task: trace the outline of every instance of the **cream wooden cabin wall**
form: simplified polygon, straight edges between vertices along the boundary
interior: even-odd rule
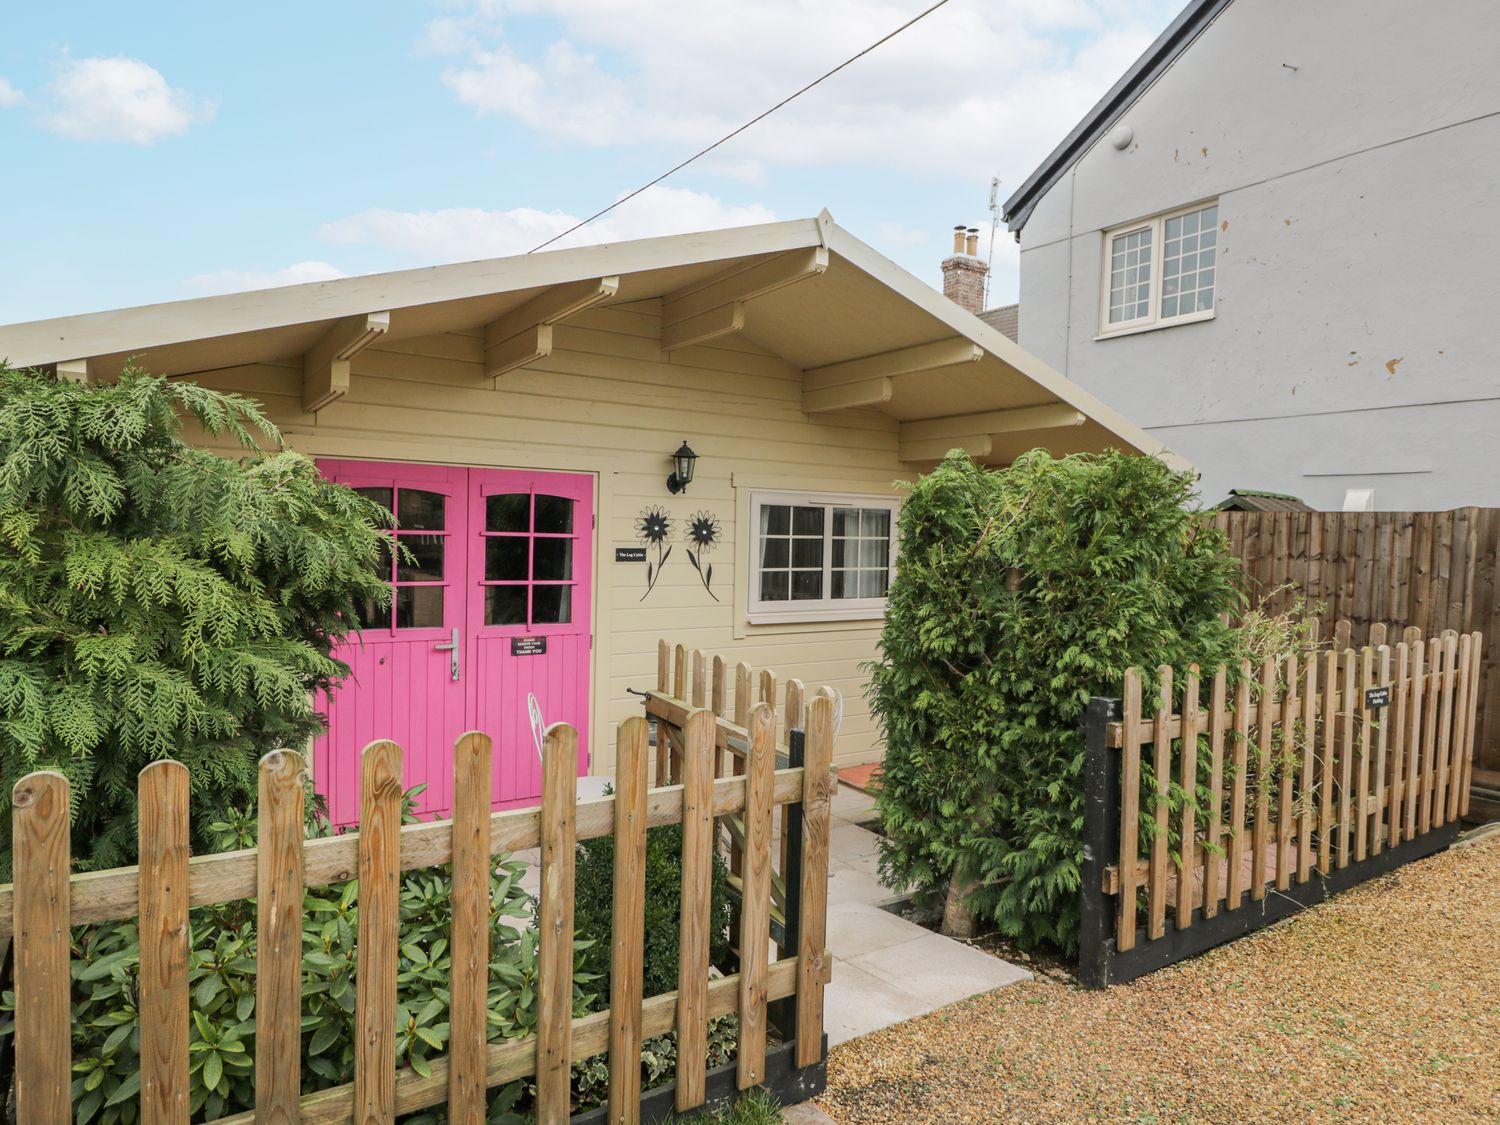
[[[743,492],[756,488],[834,489],[889,496],[905,473],[897,460],[897,423],[876,412],[845,412],[811,418],[801,410],[801,372],[737,336],[664,356],[659,345],[659,301],[590,310],[557,328],[553,355],[493,380],[481,376],[482,330],[377,344],[354,358],[350,393],[314,415],[302,411],[300,358],[193,375],[202,384],[258,397],[290,446],[311,455],[591,472],[597,475],[593,716],[596,772],[612,770],[614,726],[640,707],[625,689],[653,686],[658,638],[666,638],[842,691],[847,702],[835,760],[847,765],[879,755],[878,737],[864,700],[861,663],[874,657],[880,621],[754,626],[746,624],[743,585],[749,557],[736,516]],[[645,565],[614,563],[615,546],[637,546],[636,522],[650,505],[666,509],[673,521],[673,552],[654,590],[645,600]],[[724,540],[705,556],[714,565],[713,600],[686,559],[685,523],[694,512],[711,511],[721,522]],[[700,455],[695,479],[686,493],[671,497],[665,485],[671,451],[685,438]]]

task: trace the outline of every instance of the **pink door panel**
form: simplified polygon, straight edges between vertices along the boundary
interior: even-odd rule
[[[467,611],[467,470],[440,466],[327,461],[319,463],[324,474],[395,510],[403,556],[386,562],[395,589],[394,606],[383,614],[367,607],[362,627],[335,654],[352,666],[353,674],[328,703],[329,731],[315,747],[314,776],[334,824],[347,825],[358,821],[360,752],[371,740],[392,739],[403,747],[403,786],[427,785],[418,803],[423,814],[445,816],[452,808],[452,745],[467,726],[469,708],[460,650],[459,676],[455,679],[453,653],[447,650],[457,632],[461,644]]]
[[[588,687],[593,509],[593,481],[587,476],[496,470],[472,470],[470,520],[478,533],[471,537],[471,573],[478,576],[477,619],[475,626],[476,723],[496,739],[493,801],[498,805],[526,804],[540,797],[540,766],[529,724],[527,696],[534,693],[546,722],[567,722],[579,729],[579,771],[587,771]]]
[[[404,786],[426,785],[417,805],[424,816],[448,816],[452,808],[452,747],[464,730],[479,729],[495,738],[493,797],[496,806],[533,803],[540,795],[540,770],[528,720],[527,695],[534,692],[547,722],[568,721],[580,730],[579,770],[587,769],[593,516],[593,482],[590,476],[393,463],[325,460],[318,463],[328,478],[347,484],[396,512],[400,557],[383,562],[395,590],[394,606],[386,612],[365,606],[360,629],[335,654],[351,666],[352,677],[324,701],[330,727],[314,748],[314,777],[335,825],[353,825],[359,818],[359,752],[371,741],[388,737],[403,746]]]

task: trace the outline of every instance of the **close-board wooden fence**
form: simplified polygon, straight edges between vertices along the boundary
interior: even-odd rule
[[[484,1122],[488,1088],[534,1075],[537,1119],[545,1125],[569,1120],[571,1062],[609,1052],[608,1122],[641,1120],[641,1042],[676,1030],[675,1109],[687,1111],[705,1102],[708,1019],[739,1013],[737,1062],[715,1077],[741,1089],[763,1083],[768,1069],[768,1004],[783,1000],[779,1055],[822,1072],[822,992],[829,976],[821,929],[803,927],[795,956],[770,960],[769,882],[772,810],[793,808],[805,844],[788,900],[804,919],[826,910],[827,857],[807,854],[828,832],[834,706],[819,695],[790,741],[798,766],[775,768],[775,714],[763,703],[745,714],[743,775],[714,778],[715,716],[701,707],[681,715],[681,781],[650,788],[647,719],[635,716],[619,725],[614,794],[579,802],[576,791],[577,734],[563,723],[547,729],[543,751],[543,795],[540,808],[490,812],[491,740],[479,732],[462,735],[455,748],[454,819],[402,826],[401,747],[381,740],[363,750],[360,831],[324,839],[304,839],[304,762],[295,751],[269,753],[260,765],[258,848],[189,857],[187,773],[179,762],[155,762],[140,773],[140,866],[70,876],[68,785],[56,772],[32,773],[13,787],[15,885],[0,888],[0,935],[15,946],[17,1120],[31,1122],[71,1121],[70,926],[138,917],[140,938],[141,1121],[146,1125],[188,1122],[188,908],[249,897],[257,901],[255,1108],[230,1122],[393,1122],[396,1116],[445,1103],[451,1122]],[[303,890],[358,878],[355,1082],[302,1094],[301,959]],[[428,1075],[395,1065],[400,872],[452,864],[452,964],[449,1055],[429,1061]],[[488,894],[495,855],[540,847],[538,1025],[532,1036],[494,1043],[487,1039]],[[573,1019],[573,873],[577,840],[615,836],[611,1008]],[[647,828],[683,823],[683,902],[678,991],[648,998],[641,994]],[[708,931],[713,818],[741,817],[748,884],[739,922],[739,972],[711,979]]]
[[[1148,691],[1137,668],[1126,673],[1122,699],[1092,699],[1086,718],[1084,883],[1079,975],[1094,988],[1127,980],[1265,925],[1347,887],[1450,845],[1469,803],[1483,634],[1450,632],[1425,640],[1411,627],[1391,646],[1385,626],[1375,625],[1370,646],[1309,651],[1234,669],[1158,668]]]
[[[1284,611],[1300,596],[1315,610],[1326,638],[1340,619],[1351,623],[1350,644],[1370,644],[1370,628],[1379,622],[1397,631],[1414,626],[1425,636],[1481,631],[1492,638],[1500,635],[1500,509],[1471,507],[1439,512],[1220,512],[1212,522],[1229,536],[1231,549],[1252,581],[1252,600],[1266,599],[1267,610]],[[1500,654],[1492,646],[1479,667],[1479,714],[1475,736],[1475,759],[1479,782],[1490,790],[1500,789],[1500,717],[1486,721],[1486,713],[1500,716]]]

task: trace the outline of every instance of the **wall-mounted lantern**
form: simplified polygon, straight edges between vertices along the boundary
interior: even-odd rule
[[[671,494],[683,492],[693,479],[697,455],[684,440],[680,447],[672,456],[674,471],[667,479],[667,486]]]

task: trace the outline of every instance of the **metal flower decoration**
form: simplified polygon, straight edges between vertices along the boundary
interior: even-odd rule
[[[713,569],[712,564],[705,561],[702,557],[720,541],[722,530],[719,518],[709,511],[698,511],[690,517],[684,535],[687,545],[687,557],[697,572],[706,590],[715,601],[719,600],[711,588]]]
[[[660,507],[652,506],[641,510],[636,525],[637,538],[649,548],[655,547],[657,555],[654,563],[648,559],[646,574],[647,586],[641,600],[650,594],[672,549],[669,539],[673,522],[666,511]]]

